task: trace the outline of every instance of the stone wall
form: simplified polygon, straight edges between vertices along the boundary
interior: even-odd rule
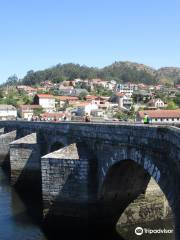
[[[36,137],[36,133],[32,133],[32,134],[26,136],[10,143],[10,155],[11,177],[11,183],[20,189],[25,189],[28,193],[29,189],[33,188],[33,192],[41,183],[41,171],[40,158],[39,147],[37,143]]]
[[[87,217],[88,211],[88,204],[91,199],[93,195],[93,180],[89,182],[90,174],[90,168],[91,164],[89,164],[90,159],[86,156],[87,153],[81,144],[72,144],[59,150],[42,157],[41,159],[42,177],[42,190],[44,206],[44,214],[52,215],[80,217]]]
[[[52,206],[56,208],[56,211],[53,212],[57,214],[57,205],[59,201],[63,202],[75,200],[78,198],[73,194],[77,194],[76,189],[74,187],[75,180],[70,179],[73,174],[75,179],[75,175],[74,171],[78,168],[79,162],[79,158],[76,146],[77,145],[73,144],[69,146],[56,151],[49,154],[41,158],[42,180],[42,189],[44,208],[44,215],[48,212]]]
[[[10,143],[15,140],[16,136],[16,131],[13,131],[5,134],[1,134],[0,137],[0,165],[6,169],[9,169],[10,165],[9,158]]]

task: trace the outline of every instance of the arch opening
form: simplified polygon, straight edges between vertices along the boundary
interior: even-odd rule
[[[143,225],[143,222],[148,224],[152,227],[151,223],[161,220],[168,219],[171,226],[174,230],[174,222],[171,209],[165,196],[160,187],[150,175],[142,166],[135,162],[131,160],[123,160],[111,166],[108,171],[105,177],[101,188],[99,194],[99,198],[101,202],[102,208],[102,215],[103,221],[105,221],[107,226],[109,224],[117,232],[126,239],[130,239],[130,235],[133,235],[135,229],[139,224]],[[126,232],[121,231],[121,227],[126,227]],[[127,229],[131,229],[131,233],[130,231],[127,235]]]

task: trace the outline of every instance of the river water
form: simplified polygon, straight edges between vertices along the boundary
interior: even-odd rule
[[[9,181],[6,175],[0,167],[0,240],[47,240],[47,239],[38,225],[35,224],[30,216],[28,215],[26,206],[25,205],[19,196],[14,189],[10,186]]]
[[[34,222],[33,218],[28,214],[27,207],[22,200],[15,190],[10,185],[8,178],[0,167],[0,240],[54,240],[54,237],[49,237],[47,238],[38,224]],[[134,231],[135,227],[131,225],[130,227],[118,228],[118,231],[122,233],[120,239],[135,240],[135,239],[148,240],[152,239],[159,240],[174,240],[174,234],[144,234],[140,236],[135,235]],[[160,228],[173,229],[172,221],[170,220],[168,221],[163,221],[149,224],[145,223],[140,227],[155,229]],[[61,237],[56,239],[67,239],[66,237],[61,235]],[[89,239],[87,235],[84,240]],[[107,240],[113,240],[112,238]],[[59,234],[61,233],[59,230]],[[51,236],[51,234],[47,235]]]

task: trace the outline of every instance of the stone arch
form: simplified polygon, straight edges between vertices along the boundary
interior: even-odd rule
[[[107,225],[115,225],[118,219],[125,209],[132,201],[136,199],[139,194],[144,192],[151,176],[153,177],[166,196],[173,213],[176,226],[178,221],[177,200],[177,193],[175,188],[175,184],[177,180],[175,172],[176,168],[174,161],[171,160],[171,167],[166,155],[161,152],[155,152],[151,149],[137,147],[123,144],[119,146],[110,145],[98,148],[97,149],[97,156],[100,163],[99,166],[99,176],[98,197],[101,207],[101,215],[103,219],[107,219]]]
[[[57,134],[53,135],[49,134],[48,138],[46,139],[47,147],[46,153],[43,155],[50,153],[54,151],[57,151],[59,149],[74,143],[77,142],[72,138],[67,137],[69,136],[63,135],[59,135]]]

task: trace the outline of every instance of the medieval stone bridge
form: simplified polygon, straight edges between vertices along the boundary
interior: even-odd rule
[[[44,218],[51,218],[56,219],[60,222],[72,221],[73,225],[79,223],[89,227],[114,231],[116,223],[124,210],[137,196],[145,191],[151,176],[155,179],[167,198],[172,209],[174,216],[176,231],[176,240],[180,240],[180,128],[169,126],[163,126],[123,124],[75,123],[58,123],[36,122],[6,121],[1,121],[0,126],[1,130],[0,143],[1,165],[5,168],[10,169],[12,185],[24,191],[42,192]]]

